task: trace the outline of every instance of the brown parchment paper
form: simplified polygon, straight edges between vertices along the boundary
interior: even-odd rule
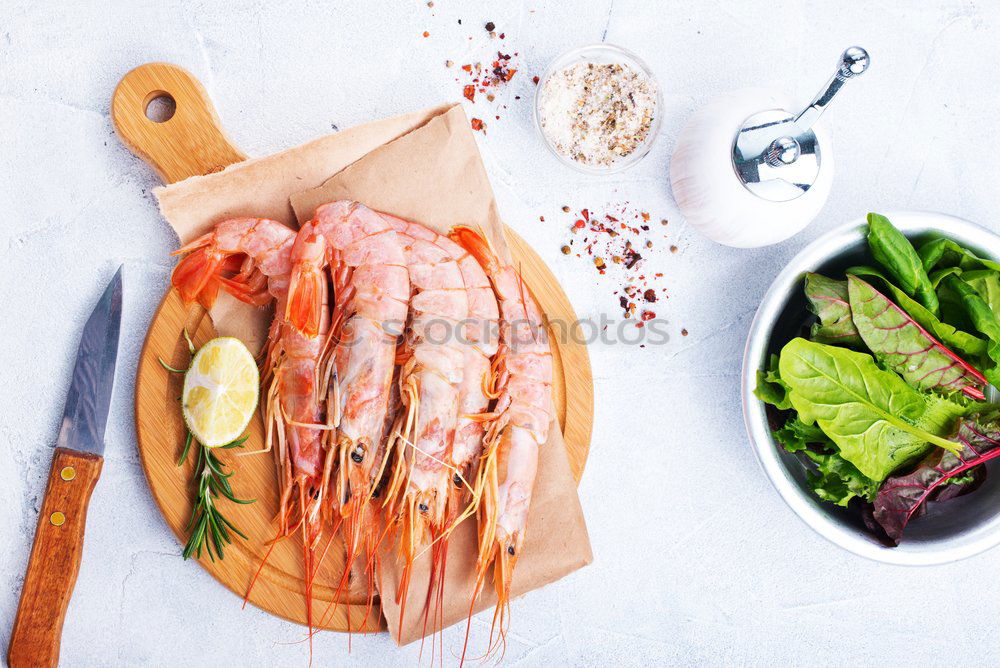
[[[498,209],[468,121],[461,105],[456,105],[424,126],[373,151],[328,180],[320,187],[292,195],[291,202],[300,223],[309,219],[318,205],[338,199],[352,199],[366,203],[369,207],[421,223],[443,233],[460,223],[483,229],[497,249],[509,257]],[[512,597],[548,584],[593,561],[583,515],[558,424],[553,420],[547,442],[540,450],[539,467],[530,507],[525,543],[514,574]],[[430,553],[421,558],[411,581],[405,619],[400,627],[396,596],[401,570],[394,545],[386,545],[382,553],[381,604],[392,636],[402,645],[422,637]],[[446,626],[466,620],[474,578],[477,543],[475,521],[467,520],[452,534],[448,555],[442,625]],[[494,606],[496,599],[489,582],[476,610]]]
[[[219,220],[238,215],[270,217],[292,225],[309,219],[318,204],[344,198],[359,200],[373,208],[423,223],[443,233],[458,223],[481,227],[499,251],[509,257],[495,200],[465,113],[459,105],[448,105],[370,123],[271,156],[234,165],[219,173],[190,179],[155,190],[162,212],[184,243],[204,232]],[[539,466],[530,510],[525,545],[514,575],[512,598],[550,583],[593,561],[583,515],[558,425],[553,421],[547,442],[540,450]],[[406,616],[400,628],[396,594],[401,570],[394,545],[386,545],[382,556],[381,605],[393,638],[401,645],[421,638],[430,557],[419,560],[412,578]],[[475,521],[466,521],[451,535],[443,612],[444,627],[464,620],[468,612],[477,550]],[[246,339],[253,349],[263,341],[270,314],[221,296],[211,314],[218,331]],[[475,609],[491,608],[496,601],[489,582]]]

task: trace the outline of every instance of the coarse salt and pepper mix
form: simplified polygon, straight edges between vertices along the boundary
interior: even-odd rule
[[[565,157],[590,167],[611,167],[643,145],[651,130],[657,103],[657,86],[650,76],[624,63],[577,62],[555,72],[546,79],[539,93],[539,123],[543,133],[556,152]]]

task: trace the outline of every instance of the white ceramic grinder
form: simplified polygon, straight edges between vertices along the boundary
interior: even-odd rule
[[[675,199],[685,219],[707,237],[721,244],[737,247],[757,247],[777,243],[797,233],[816,217],[830,193],[834,168],[830,137],[817,120],[846,81],[863,73],[871,62],[867,52],[859,47],[850,47],[842,54],[837,71],[824,89],[804,111],[792,115],[787,98],[768,89],[752,88],[733,92],[716,98],[692,116],[683,130],[671,159],[670,178]]]

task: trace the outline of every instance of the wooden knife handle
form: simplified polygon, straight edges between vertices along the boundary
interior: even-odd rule
[[[147,63],[128,72],[117,85],[112,98],[112,120],[121,139],[129,148],[157,170],[164,182],[173,183],[192,176],[218,172],[231,164],[245,160],[246,156],[230,141],[223,130],[211,100],[200,82],[186,69],[167,63]],[[173,116],[161,122],[149,119],[146,114],[147,105],[157,97],[171,97],[175,105]]]
[[[87,512],[92,492],[101,472],[103,457],[56,447],[45,495],[40,512],[34,540],[8,650],[9,665],[13,668],[32,666],[57,666],[63,622],[80,567]]]

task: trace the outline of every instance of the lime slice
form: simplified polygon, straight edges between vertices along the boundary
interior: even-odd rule
[[[182,397],[182,410],[184,419],[194,438],[207,447],[218,447],[229,443],[240,437],[251,419],[258,402],[259,390],[259,373],[253,356],[241,341],[232,337],[219,337],[209,341],[197,351],[185,376]]]

